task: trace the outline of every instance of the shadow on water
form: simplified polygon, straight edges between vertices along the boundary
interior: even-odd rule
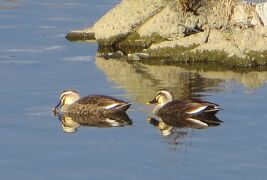
[[[159,89],[166,88],[173,93],[176,98],[192,98],[194,97],[201,98],[205,92],[219,92],[229,90],[228,83],[234,81],[236,81],[242,84],[249,89],[255,89],[260,87],[267,82],[267,71],[252,71],[244,72],[228,70],[216,70],[205,68],[200,65],[194,69],[190,69],[176,65],[169,64],[165,64],[159,61],[158,63],[148,64],[148,62],[134,61],[130,61],[118,59],[109,59],[107,60],[101,57],[96,57],[96,66],[105,73],[108,79],[116,83],[119,87],[123,88],[127,91],[126,96],[133,98],[139,103],[143,104],[156,93]]]
[[[67,133],[73,133],[77,131],[81,126],[88,127],[108,128],[115,127],[122,127],[134,124],[132,122],[132,121],[126,113],[121,113],[123,114],[100,115],[90,115],[82,116],[66,114],[67,115],[56,115],[59,120],[60,120],[62,127],[63,131]]]

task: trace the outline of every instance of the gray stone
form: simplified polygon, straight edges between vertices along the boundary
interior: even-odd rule
[[[130,60],[137,61],[141,59],[137,54],[128,54],[128,60]]]
[[[117,42],[128,35],[130,33],[136,28],[142,24],[161,10],[165,1],[166,0],[125,0],[111,10],[105,15],[95,23],[94,27],[96,40],[101,45],[111,45]]]

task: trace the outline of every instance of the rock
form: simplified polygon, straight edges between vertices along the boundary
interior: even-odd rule
[[[263,66],[267,65],[267,3],[260,3],[256,4],[244,2],[240,0],[227,0],[223,1],[211,0],[202,0],[198,1],[186,0],[181,1],[179,0],[172,1],[166,0],[123,0],[120,4],[115,7],[95,23],[94,27],[78,31],[73,31],[66,36],[72,39],[72,37],[87,39],[91,39],[95,38],[100,47],[110,47],[116,51],[118,50],[128,55],[128,60],[135,60],[150,59],[154,58],[159,59],[165,58],[172,60],[172,62],[198,62],[223,64],[230,66],[239,66],[246,67]],[[114,55],[106,52],[110,58]]]
[[[146,59],[150,57],[151,56],[147,53],[134,53],[137,55],[142,59]]]
[[[204,44],[204,43],[197,47],[192,50],[192,52],[195,52],[200,51],[201,53],[205,51],[222,51],[228,54],[228,57],[236,56],[241,57],[245,57],[241,50],[239,49],[233,41],[227,39],[227,36],[223,33],[217,30],[211,30],[210,34],[209,35],[208,42]]]
[[[148,50],[155,50],[168,47],[173,48],[179,46],[183,47],[188,48],[191,46],[197,46],[201,44],[205,43],[208,37],[207,37],[209,32],[207,31],[199,33],[195,34],[194,34],[190,36],[179,38],[175,40],[168,41],[164,41],[156,44],[151,45]]]
[[[180,36],[184,36],[184,31],[185,33],[186,28],[179,25],[179,23],[182,23],[180,19],[178,18],[182,16],[182,13],[175,12],[174,10],[169,7],[165,7],[163,10],[150,19],[144,24],[137,29],[137,34],[138,32],[141,37],[150,37],[156,34],[164,38],[167,38]]]
[[[137,54],[128,54],[128,60],[130,60],[137,61],[141,59]]]
[[[216,30],[211,30],[208,35],[207,32],[203,32],[199,33],[183,38],[171,41],[166,41],[156,44],[154,44],[148,48],[148,52],[152,58],[153,57],[159,58],[168,57],[174,59],[181,62],[191,61],[198,62],[215,62],[219,63],[223,61],[227,64],[233,66],[244,66],[265,65],[264,57],[266,57],[267,47],[267,37],[262,34],[265,28],[261,28],[261,30],[245,29],[234,30],[235,34],[230,34]],[[251,52],[262,52],[262,54],[258,56]],[[225,59],[229,57],[229,60]]]
[[[235,43],[237,47],[245,52],[251,52],[249,51],[260,52],[267,51],[267,27],[259,27],[252,29],[250,28],[237,31],[238,30],[234,31],[233,35],[233,39],[232,39]]]
[[[93,27],[91,27],[81,30],[74,30],[70,32],[66,35],[66,39],[70,40],[71,41],[87,40],[88,41],[95,41],[95,32]]]
[[[101,55],[103,58],[107,60],[111,58],[119,59],[123,57],[123,52],[119,51],[115,51],[117,52],[111,52],[104,54]]]
[[[147,53],[134,53],[132,54],[128,54],[128,60],[136,60],[147,59],[151,56]]]
[[[265,3],[260,3],[256,5],[256,11],[264,26],[267,26],[267,2]]]
[[[165,0],[125,0],[111,10],[105,15],[95,23],[94,27],[96,40],[101,45],[108,46],[112,45],[128,35],[130,33],[137,27],[160,11],[162,8]]]

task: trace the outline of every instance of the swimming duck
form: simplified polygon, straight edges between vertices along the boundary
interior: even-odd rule
[[[151,101],[146,104],[157,104],[155,108],[153,109],[153,113],[160,117],[173,116],[185,117],[190,118],[197,115],[204,114],[211,115],[215,115],[220,109],[218,104],[212,103],[207,101],[203,101],[198,99],[176,100],[173,99],[173,97],[172,93],[164,89],[161,89],[157,94],[155,98]]]
[[[53,110],[54,114],[74,114],[78,115],[95,114],[101,114],[103,115],[108,114],[112,114],[125,113],[132,103],[126,102],[109,96],[101,95],[94,95],[86,96],[81,98],[81,97],[77,91],[71,90],[66,90],[61,93],[59,102]]]

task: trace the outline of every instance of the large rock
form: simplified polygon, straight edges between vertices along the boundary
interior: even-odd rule
[[[175,11],[174,9],[168,6],[167,6],[160,12],[154,16],[141,26],[137,29],[137,33],[142,37],[150,37],[154,35],[157,35],[167,39],[180,37],[181,36],[183,37],[186,30],[185,26],[181,26],[181,23],[186,24],[186,21],[189,21],[190,17],[192,19],[194,19],[189,16],[188,15],[188,20],[184,18],[182,18],[183,14],[183,13]],[[194,25],[190,27],[194,28],[196,26]],[[195,19],[196,23],[198,22]]]
[[[262,4],[258,4],[256,7],[256,11],[259,16],[259,17],[261,20],[264,26],[267,26],[267,3],[260,3]]]
[[[68,34],[68,37],[86,39],[87,35],[89,40],[95,38],[99,46],[109,46],[121,51],[123,55],[130,57],[136,60],[156,58],[168,58],[175,62],[209,62],[223,64],[231,66],[248,66],[250,67],[267,65],[267,3],[260,3],[256,4],[246,3],[240,0],[227,0],[223,1],[211,0],[202,0],[198,1],[184,0],[177,0],[173,1],[165,0],[124,0],[97,21],[93,27],[80,31],[74,31]],[[144,54],[146,56],[139,57]]]
[[[105,46],[112,45],[120,40],[124,38],[133,31],[135,30],[135,28],[141,25],[150,18],[161,10],[166,0],[124,0],[105,15],[101,19],[95,23],[94,28],[95,32],[95,36],[98,43]]]

